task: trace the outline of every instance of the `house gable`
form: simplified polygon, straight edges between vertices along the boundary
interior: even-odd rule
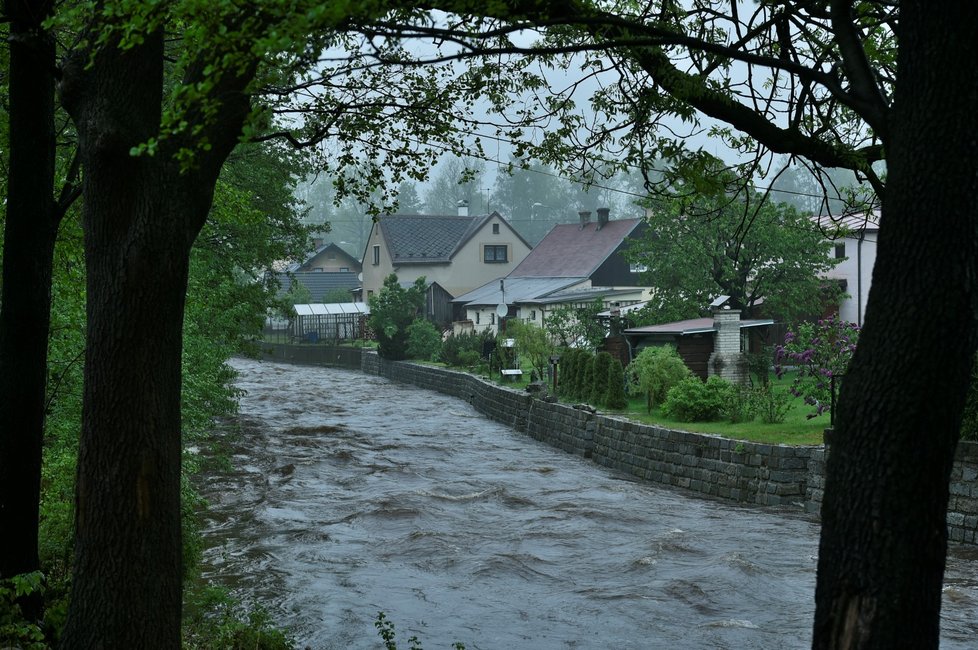
[[[388,274],[396,273],[400,281],[411,281],[423,275],[429,282],[436,282],[453,296],[462,294],[492,279],[508,274],[530,251],[529,244],[496,212],[486,216],[384,215],[375,223],[364,254],[364,288],[366,296],[379,289]]]
[[[298,272],[347,272],[358,273],[362,270],[360,261],[350,255],[334,242],[319,247],[300,265],[294,270]]]
[[[512,273],[514,277],[592,277],[596,274],[614,282],[594,280],[596,284],[639,286],[637,274],[630,273],[621,253],[627,241],[637,235],[636,230],[645,225],[642,219],[609,220],[600,227],[595,221],[582,224],[560,224],[555,226]]]

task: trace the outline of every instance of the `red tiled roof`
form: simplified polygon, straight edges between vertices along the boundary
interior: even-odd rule
[[[511,273],[512,277],[588,277],[605,261],[643,220],[637,219],[610,220],[598,231],[596,222],[590,222],[582,230],[579,224],[563,224],[555,226]]]

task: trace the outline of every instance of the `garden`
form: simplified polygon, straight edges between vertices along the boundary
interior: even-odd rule
[[[391,280],[371,305],[370,325],[377,336],[380,355],[390,359],[408,359],[464,370],[490,381],[516,388],[534,387],[563,402],[584,405],[644,423],[759,442],[779,444],[820,444],[829,422],[833,394],[855,349],[859,328],[833,318],[800,326],[790,333],[784,343],[758,355],[750,355],[750,384],[737,386],[715,376],[704,382],[693,375],[674,348],[668,346],[644,347],[627,366],[607,352],[598,350],[602,338],[581,325],[581,332],[568,332],[568,322],[573,328],[573,320],[539,326],[514,319],[506,321],[504,331],[497,335],[489,331],[444,334],[432,323],[416,316],[423,300],[423,279],[406,289]],[[577,342],[573,347],[555,345],[556,340]]]

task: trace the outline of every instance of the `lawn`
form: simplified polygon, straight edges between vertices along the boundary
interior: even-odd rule
[[[809,445],[822,444],[823,432],[829,425],[830,416],[826,414],[809,420],[807,416],[811,409],[796,398],[783,423],[767,424],[757,419],[747,422],[732,423],[727,421],[701,422],[681,422],[663,414],[660,408],[654,408],[651,414],[646,414],[645,398],[631,399],[627,410],[619,412],[609,411],[643,423],[694,432],[714,434],[729,438],[772,444]]]
[[[814,445],[822,443],[824,430],[830,426],[830,414],[809,419],[812,408],[804,404],[801,399],[793,398],[790,408],[783,422],[772,424],[763,423],[759,418],[750,421],[734,423],[726,421],[694,422],[683,422],[670,417],[657,407],[650,413],[646,413],[646,402],[644,396],[629,398],[629,407],[623,411],[599,410],[610,414],[617,415],[646,424],[687,431],[713,434],[734,439],[771,444]],[[497,384],[515,388],[524,388],[529,382],[529,370],[525,369],[522,377],[516,380],[501,380],[496,372],[491,379]],[[779,379],[771,375],[770,380],[776,389],[787,390],[793,378],[790,373]]]

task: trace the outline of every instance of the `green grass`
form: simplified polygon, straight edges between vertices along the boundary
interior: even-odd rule
[[[771,444],[813,445],[822,443],[823,432],[829,425],[829,414],[807,420],[807,415],[811,409],[799,400],[795,400],[784,421],[776,424],[766,424],[757,419],[747,422],[732,423],[725,421],[701,422],[681,422],[662,413],[661,408],[654,408],[651,414],[646,414],[645,398],[630,399],[628,410],[611,412],[647,424],[651,424],[679,430],[719,435],[727,438]]]
[[[828,413],[809,419],[812,408],[804,403],[800,398],[794,398],[783,422],[771,424],[764,423],[758,418],[751,421],[733,423],[726,421],[698,422],[681,422],[663,413],[661,407],[654,408],[651,414],[647,413],[644,397],[630,399],[628,409],[619,413],[627,418],[646,423],[687,431],[713,434],[734,439],[772,444],[813,445],[822,443],[824,430],[830,426],[830,417]],[[787,373],[782,378],[770,377],[771,385],[777,390],[788,390],[793,380],[793,373]]]
[[[629,405],[625,410],[615,411],[599,408],[600,411],[646,424],[693,432],[713,434],[732,439],[769,444],[814,445],[823,443],[823,432],[830,424],[830,414],[810,419],[806,416],[813,410],[800,399],[794,398],[783,422],[772,424],[763,423],[758,417],[751,421],[732,423],[724,420],[705,422],[683,422],[667,416],[659,406],[647,414],[645,396],[629,398]],[[490,378],[493,383],[515,389],[524,389],[529,382],[530,368],[524,368],[524,375],[515,379],[501,379],[497,369]],[[769,380],[776,389],[787,390],[793,379],[790,373],[779,379],[772,375]],[[486,378],[485,368],[480,372],[472,373]]]

